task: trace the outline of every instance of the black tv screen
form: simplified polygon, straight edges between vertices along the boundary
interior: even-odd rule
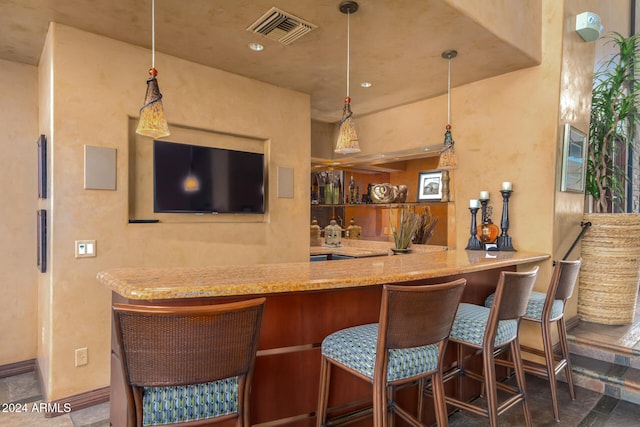
[[[192,145],[154,140],[154,212],[195,213],[264,213],[264,154]]]

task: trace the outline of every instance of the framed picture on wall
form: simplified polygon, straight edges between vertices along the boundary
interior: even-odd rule
[[[47,141],[45,135],[40,135],[37,141],[38,153],[38,197],[42,199],[47,199]]]
[[[37,266],[39,271],[43,273],[46,272],[47,264],[47,212],[44,208],[37,211]]]
[[[586,158],[587,144],[587,135],[581,131],[569,124],[565,124],[564,141],[562,164],[561,191],[570,192],[585,192],[585,187]]]
[[[417,192],[418,194],[417,201],[427,201],[442,200],[442,170],[434,170],[432,171],[423,171],[419,173]]]

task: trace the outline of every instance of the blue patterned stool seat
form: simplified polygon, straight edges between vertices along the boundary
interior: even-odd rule
[[[489,308],[478,305],[465,303],[460,303],[451,331],[450,339],[462,341],[481,347],[483,343],[483,339],[489,315]],[[503,320],[498,322],[495,340],[495,346],[498,347],[514,339],[517,335],[517,320]]]
[[[322,354],[327,357],[364,375],[372,380],[376,355],[376,348],[378,333],[378,324],[368,324],[340,330],[326,337],[322,343]],[[425,346],[403,349],[395,349],[389,350],[387,381],[393,381],[410,377],[437,369],[437,365],[439,352],[436,343]]]
[[[223,380],[195,385],[171,387],[145,387],[143,399],[143,426],[150,426],[206,419],[238,412],[238,387],[237,376]]]
[[[547,294],[539,292],[534,291],[533,290],[529,299],[525,315],[522,317],[540,321],[542,318],[542,312]],[[562,300],[554,300],[552,306],[550,317],[550,319],[556,319],[563,314],[564,304]],[[495,294],[491,294],[485,301],[485,306],[489,307],[492,305]]]

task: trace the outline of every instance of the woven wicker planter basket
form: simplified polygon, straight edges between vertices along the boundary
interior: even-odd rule
[[[619,214],[586,214],[584,220],[593,224],[585,234],[581,246],[582,265],[579,278],[578,313],[580,319],[601,324],[618,325],[629,324],[633,322],[637,298],[640,275],[640,214]]]

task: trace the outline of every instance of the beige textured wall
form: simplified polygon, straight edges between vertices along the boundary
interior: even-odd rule
[[[46,209],[50,216],[51,208],[52,170],[54,163],[52,145],[53,132],[52,127],[52,106],[53,98],[51,81],[53,62],[51,37],[47,37],[45,42],[38,69],[39,125],[40,133],[46,135],[48,140],[48,198],[40,201],[40,208]],[[50,260],[46,273],[40,274],[38,278],[37,325],[35,331],[25,329],[24,333],[35,333],[37,338],[37,357],[40,379],[46,391],[50,388],[50,377],[51,329],[52,322],[51,317],[52,310],[51,303],[52,289]],[[51,260],[51,245],[47,244],[47,258]],[[52,235],[50,226],[47,233],[47,241],[49,242]],[[49,224],[52,218],[48,217]]]
[[[41,319],[46,337],[40,356],[47,359],[46,398],[55,399],[109,385],[110,293],[94,279],[98,271],[118,266],[193,266],[211,264],[248,264],[308,260],[308,240],[290,237],[308,235],[310,151],[310,108],[308,95],[280,88],[156,53],[156,65],[168,120],[172,124],[249,137],[263,140],[268,149],[268,214],[256,222],[225,221],[222,215],[205,222],[162,222],[158,224],[129,224],[128,185],[130,129],[128,116],[136,116],[144,97],[145,84],[151,56],[149,51],[54,23],[44,56],[53,58],[52,69],[41,68],[52,83],[48,86],[53,94],[52,145],[53,156],[51,273],[49,285],[50,315]],[[117,148],[117,191],[83,190],[83,144]],[[294,199],[277,198],[276,175],[278,166],[294,168]],[[97,239],[97,258],[74,259],[75,239]],[[74,349],[88,347],[89,365],[74,368]],[[182,141],[189,142],[187,134],[175,131]]]
[[[541,46],[539,42],[541,33],[543,16],[546,17],[542,11],[543,0],[529,0],[515,3],[511,0],[446,0],[449,4],[459,9],[486,28],[491,30],[502,39],[507,40],[513,45],[520,48],[524,53],[537,60],[541,61]]]
[[[0,353],[0,365],[36,358],[36,323],[37,273],[35,252],[37,195],[37,159],[36,142],[38,135],[38,84],[36,67],[4,61],[0,61],[0,144],[2,151],[0,158],[0,236],[0,301],[0,340],[3,344]]]
[[[333,151],[337,140],[336,125],[328,123],[313,120],[311,123],[311,156],[314,157],[324,159],[331,159],[335,157],[340,157],[340,155],[336,155]]]

